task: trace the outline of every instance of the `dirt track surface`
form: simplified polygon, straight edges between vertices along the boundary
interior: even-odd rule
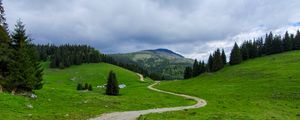
[[[148,89],[158,92],[173,95],[183,97],[189,99],[195,100],[197,102],[195,105],[187,106],[172,107],[166,108],[162,108],[143,110],[131,111],[119,112],[107,113],[103,114],[99,117],[91,119],[89,120],[136,120],[139,116],[151,113],[161,113],[171,111],[178,111],[186,109],[193,109],[203,107],[208,103],[206,101],[200,98],[183,94],[179,94],[171,92],[160,90],[153,87],[161,82],[158,82],[158,81],[153,84],[149,86],[148,85]],[[140,81],[144,81],[144,77],[140,74],[136,74],[140,77]]]

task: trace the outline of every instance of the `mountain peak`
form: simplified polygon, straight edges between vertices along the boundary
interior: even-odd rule
[[[149,50],[145,50],[147,51],[156,52],[160,52],[167,53],[168,54],[177,56],[181,58],[184,58],[184,56],[183,56],[168,49],[162,48],[157,48],[159,49]]]

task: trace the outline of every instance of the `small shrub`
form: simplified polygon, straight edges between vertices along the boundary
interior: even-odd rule
[[[88,83],[85,83],[84,90],[88,90],[89,86]]]
[[[91,91],[93,90],[91,83],[88,87],[88,90]]]
[[[83,90],[83,88],[82,84],[79,83],[77,86],[77,90]]]

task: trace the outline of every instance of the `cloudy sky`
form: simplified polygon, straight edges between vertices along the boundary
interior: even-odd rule
[[[105,53],[118,53],[131,52],[146,49],[167,48],[191,58],[206,59],[208,54],[217,48],[223,48],[229,51],[234,42],[239,42],[256,37],[263,36],[266,32],[273,31],[277,34],[281,34],[288,30],[294,32],[300,28],[300,0],[3,0],[6,11],[6,16],[11,30],[19,17],[24,22],[31,37],[35,39],[34,43],[45,43],[62,44],[66,43],[77,44],[88,44],[96,48]]]

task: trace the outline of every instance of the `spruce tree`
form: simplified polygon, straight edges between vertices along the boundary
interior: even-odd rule
[[[208,61],[207,64],[208,62],[207,67],[207,71],[209,72],[213,72],[213,66],[214,62],[213,64],[214,60],[213,62],[213,57],[210,53],[209,59],[208,57]]]
[[[9,68],[8,64],[12,62],[12,56],[13,56],[11,47],[10,46],[11,42],[9,37],[7,33],[3,27],[1,25],[0,28],[0,94],[4,89],[6,87],[10,80],[8,77],[10,73],[9,72]]]
[[[266,34],[265,43],[265,49],[266,55],[274,54],[273,53],[273,35],[271,31],[270,34]]]
[[[213,54],[213,58],[212,71],[215,72],[223,68],[224,66],[223,61],[221,55],[220,49],[216,49],[218,50],[214,52],[216,53]]]
[[[200,64],[201,68],[200,66],[201,70],[200,71],[201,74],[205,72],[206,72],[206,66],[204,61],[203,60]]]
[[[256,45],[257,43],[256,47],[257,45],[257,56],[259,57],[263,55],[264,53],[265,55],[264,48],[264,43],[263,38],[260,38],[256,40]]]
[[[295,46],[295,50],[300,50],[300,31],[298,30],[297,30],[294,40],[295,41],[294,46]]]
[[[193,69],[190,67],[186,67],[184,73],[184,79],[187,79],[192,78],[193,74]]]
[[[292,43],[292,42],[290,38],[290,36],[288,32],[287,30],[285,34],[282,43],[283,41],[283,47],[284,51],[288,51],[292,50],[292,46],[293,48]]]
[[[199,66],[199,64],[197,60],[195,58],[193,66],[193,74],[192,72],[193,75],[191,76],[195,77],[199,75],[199,69],[200,71]]]
[[[235,43],[230,55],[230,65],[234,65],[239,64],[242,62],[242,58],[239,46],[238,47],[237,43]]]
[[[227,64],[226,55],[224,49],[222,49],[222,53],[221,57],[222,55],[223,65],[225,65]]]
[[[275,36],[272,43],[272,48],[273,54],[277,53],[281,53],[283,50],[283,44],[280,36]]]
[[[36,50],[32,47],[31,41],[27,36],[26,34],[25,25],[19,20],[16,25],[15,29],[12,35],[12,47],[14,48],[13,55],[13,60],[12,62],[8,64],[9,68],[10,75],[9,77],[10,81],[8,85],[9,90],[14,94],[17,90],[24,91],[30,91],[34,90],[41,89],[43,85],[42,80],[42,70],[37,58]]]
[[[110,71],[108,78],[107,84],[106,87],[106,95],[115,95],[113,96],[119,95],[119,87],[118,82],[116,76],[116,74],[112,71]]]
[[[242,57],[242,58],[244,61],[249,59],[250,58],[249,53],[249,51],[248,42],[244,42],[241,47],[240,50]]]
[[[6,22],[5,13],[4,6],[3,8],[2,0],[0,0],[0,93],[2,92],[9,82],[10,81],[8,77],[9,75],[8,67],[8,63],[11,63],[12,59],[10,58],[14,55],[12,55],[12,50],[10,46],[11,44],[11,40],[8,33],[8,26]]]

